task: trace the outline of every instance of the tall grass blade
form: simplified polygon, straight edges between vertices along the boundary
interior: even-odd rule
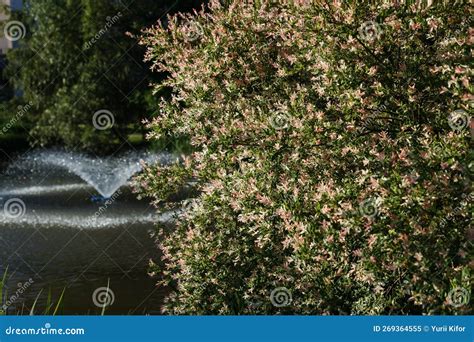
[[[3,296],[4,296],[3,290],[6,282],[6,279],[8,271],[8,266],[7,266],[3,275],[2,279],[0,283],[0,303],[3,307],[4,300]],[[3,309],[0,309],[0,315],[4,315],[7,313],[3,311]],[[6,297],[6,292],[5,295]]]
[[[53,316],[57,316],[56,315],[60,306],[62,302],[63,298],[66,288],[67,287],[64,287],[59,299],[54,310],[53,315]]]
[[[38,300],[42,292],[42,289],[41,289],[36,297],[34,302],[30,310],[30,314],[28,315],[33,316],[34,314],[34,310],[36,306]]]
[[[107,305],[107,300],[105,300],[102,308],[101,316],[104,316],[105,312],[105,309]],[[108,278],[107,288],[106,293],[109,294],[110,278]]]

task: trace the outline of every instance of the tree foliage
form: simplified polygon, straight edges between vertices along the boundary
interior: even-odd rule
[[[166,312],[211,314],[294,313],[315,314],[370,313],[440,313],[467,312],[470,306],[455,306],[450,299],[455,288],[471,289],[469,256],[472,251],[471,208],[472,155],[469,126],[472,109],[472,51],[474,32],[469,23],[473,7],[466,1],[421,8],[414,5],[385,2],[234,1],[226,8],[214,0],[207,14],[172,16],[167,27],[158,25],[146,31],[142,43],[148,46],[147,58],[154,68],[170,76],[154,90],[170,87],[173,95],[160,101],[161,112],[150,123],[151,139],[188,136],[196,151],[175,165],[150,168],[135,181],[138,190],[154,197],[159,204],[178,188],[193,179],[200,194],[180,217],[175,230],[161,230],[158,239],[163,253],[163,270],[158,262],[155,272],[163,272],[163,284],[173,287],[166,306]],[[285,287],[293,298],[285,307],[273,306],[269,297],[275,288]]]
[[[16,15],[15,19],[19,20],[26,26],[26,36],[19,41],[19,47],[8,54],[9,64],[8,74],[17,89],[21,89],[25,102],[33,101],[34,107],[28,113],[28,119],[33,128],[30,133],[32,142],[40,145],[51,144],[62,144],[71,148],[79,148],[105,151],[116,144],[122,143],[129,133],[139,129],[139,122],[149,115],[148,99],[150,95],[149,82],[158,78],[150,75],[149,68],[143,61],[144,48],[138,45],[134,36],[170,11],[187,10],[198,4],[194,0],[156,2],[148,0],[122,1],[98,0],[26,0],[24,10]],[[93,124],[94,113],[104,109],[113,114],[114,126],[105,130],[97,130]]]

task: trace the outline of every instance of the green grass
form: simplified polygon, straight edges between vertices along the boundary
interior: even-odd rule
[[[62,306],[65,292],[66,288],[63,288],[60,296],[57,302],[53,302],[52,297],[51,288],[49,291],[45,309],[41,314],[44,315],[53,315],[53,316],[57,315],[59,311]],[[0,316],[8,314],[3,310],[3,306],[7,297],[7,294],[5,286],[7,280],[8,266],[4,273],[0,282]],[[37,295],[30,310],[29,311],[29,315],[35,315],[35,312],[38,301],[44,289],[41,289]],[[17,312],[18,315],[22,315],[24,313],[22,308],[21,312]]]
[[[6,292],[4,295],[4,291],[6,280],[8,269],[8,267],[7,267],[0,282],[0,306],[1,304],[0,311],[0,315],[4,315],[6,314],[3,310],[4,300],[4,296],[6,296]]]

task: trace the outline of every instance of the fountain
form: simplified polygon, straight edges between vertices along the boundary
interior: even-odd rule
[[[67,170],[68,172],[78,176],[84,181],[91,186],[100,194],[102,198],[109,198],[135,174],[142,169],[142,161],[148,164],[153,164],[157,163],[166,164],[171,162],[175,157],[168,153],[130,152],[116,156],[98,158],[94,158],[78,153],[48,150],[30,152],[19,158],[7,168],[7,174],[14,175],[20,173],[30,173],[32,177],[38,178],[45,180],[48,176],[57,174],[59,169]],[[57,185],[45,186],[33,185],[27,188],[13,189],[8,190],[10,194],[35,193],[57,191],[73,187],[80,187],[80,184],[67,184],[63,185],[55,184]]]
[[[91,301],[91,291],[109,281],[120,301],[127,302],[124,307],[138,307],[144,303],[152,308],[160,307],[163,295],[156,291],[155,282],[146,275],[149,259],[159,260],[160,255],[150,234],[155,231],[156,224],[171,228],[174,211],[160,213],[145,199],[138,199],[131,191],[128,183],[131,177],[143,168],[142,161],[149,165],[171,163],[177,157],[168,153],[154,153],[142,151],[131,151],[110,157],[98,157],[59,150],[41,150],[29,152],[15,159],[6,166],[0,176],[0,278],[8,265],[10,279],[6,282],[13,288],[31,278],[35,281],[30,290],[24,293],[24,297],[8,309],[11,314],[23,308],[23,303],[46,307],[47,295],[37,298],[39,292],[51,288],[58,296],[67,286],[68,300],[73,301],[71,314],[93,311],[95,307]],[[122,313],[120,304],[113,308],[118,313]]]

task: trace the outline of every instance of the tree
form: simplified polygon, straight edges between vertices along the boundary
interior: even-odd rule
[[[153,62],[153,68],[170,74],[164,82],[156,86],[157,91],[164,86],[172,89],[172,96],[160,99],[161,111],[149,124],[151,139],[188,137],[196,151],[175,165],[151,167],[135,181],[137,190],[154,197],[156,203],[164,203],[170,195],[193,180],[200,195],[187,205],[174,230],[162,229],[158,238],[163,254],[163,264],[157,263],[155,272],[163,277],[162,283],[173,288],[165,309],[169,313],[204,314],[297,313],[309,314],[370,313],[446,313],[470,311],[465,301],[472,287],[468,256],[472,249],[470,225],[472,160],[468,127],[473,100],[471,83],[473,31],[468,22],[473,8],[467,1],[424,8],[409,4],[346,1],[322,2],[298,1],[281,2],[261,1],[250,4],[234,0],[227,8],[213,1],[208,14],[172,16],[167,27],[159,25],[147,31],[141,43],[148,45],[147,59]]]
[[[40,145],[53,144],[63,144],[70,148],[79,148],[100,151],[107,151],[123,143],[129,133],[140,130],[139,122],[148,116],[151,109],[147,105],[147,98],[150,91],[148,85],[151,80],[158,80],[151,75],[143,60],[144,49],[138,45],[134,36],[170,11],[179,10],[188,10],[196,5],[196,1],[158,2],[147,0],[127,1],[93,0],[69,1],[48,0],[26,1],[23,12],[17,18],[25,25],[27,34],[20,42],[20,47],[7,54],[10,62],[9,74],[15,86],[23,91],[24,100],[34,102],[34,109],[28,112],[28,118],[33,125],[32,142]]]

